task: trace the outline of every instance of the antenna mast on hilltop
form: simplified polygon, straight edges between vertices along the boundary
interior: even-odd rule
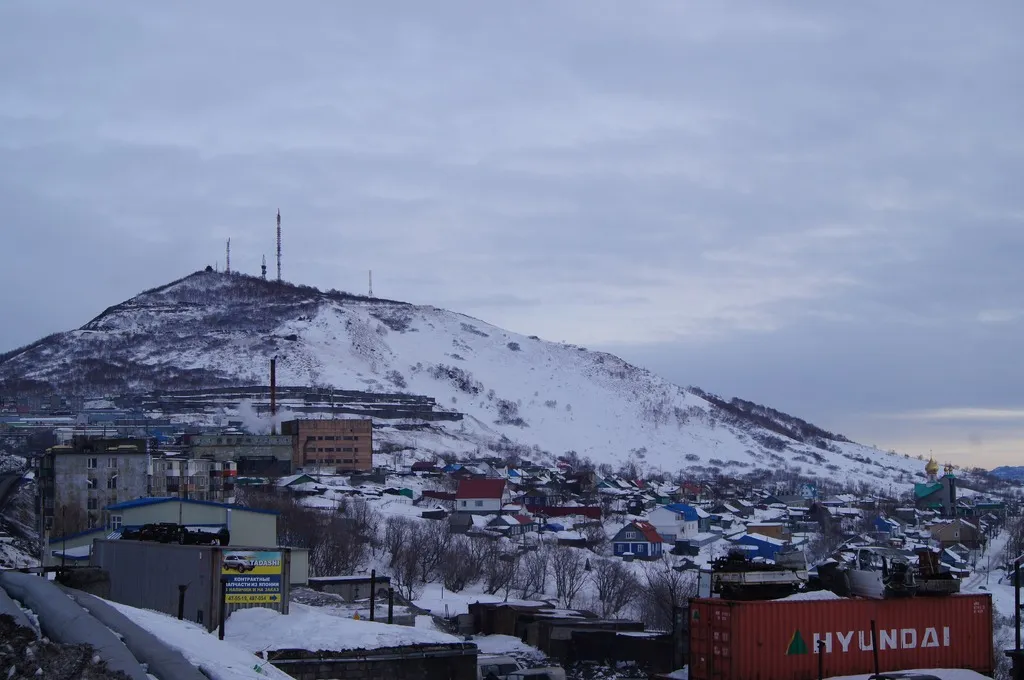
[[[228,237],[226,245],[226,263],[225,274],[231,274],[230,263],[230,239]]]
[[[262,259],[261,272],[261,276],[262,280],[266,280],[267,268],[265,255],[263,255]]]
[[[280,211],[278,208],[277,217],[277,281],[281,282],[281,216]]]
[[[369,286],[368,297],[373,297],[372,278],[372,270],[369,270]]]

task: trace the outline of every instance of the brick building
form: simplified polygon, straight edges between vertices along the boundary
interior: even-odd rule
[[[372,469],[372,419],[298,419],[282,423],[281,433],[292,437],[292,469],[320,466],[334,468],[340,471],[368,471]]]

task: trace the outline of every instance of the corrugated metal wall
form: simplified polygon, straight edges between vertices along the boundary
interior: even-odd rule
[[[877,621],[880,671],[926,668],[967,668],[988,674],[993,668],[992,608],[990,595],[937,597],[878,601],[855,599],[823,601],[770,602],[735,602],[715,599],[691,601],[690,613],[691,660],[689,676],[695,680],[811,680],[818,676],[818,641],[824,643],[824,677],[873,673],[873,657],[870,628],[871,620]]]
[[[185,600],[184,617],[189,620],[202,623],[209,631],[217,627],[219,619],[221,565],[223,551],[248,550],[282,552],[282,602],[277,605],[262,604],[258,605],[238,604],[228,605],[227,612],[255,606],[271,608],[287,614],[290,591],[290,551],[286,548],[264,547],[242,547],[189,546],[148,542],[117,540],[97,540],[94,544],[91,564],[107,571],[110,575],[111,597],[113,601],[137,607],[160,611],[173,616],[177,616],[179,584],[188,584]]]

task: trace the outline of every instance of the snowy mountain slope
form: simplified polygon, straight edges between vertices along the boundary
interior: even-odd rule
[[[327,386],[374,391],[402,391],[435,397],[441,406],[467,414],[461,422],[434,424],[428,432],[395,433],[395,441],[428,451],[471,450],[501,441],[521,445],[523,454],[575,452],[615,467],[632,458],[641,467],[655,467],[670,472],[697,465],[739,475],[756,468],[785,469],[806,475],[888,485],[918,473],[922,463],[852,443],[772,410],[679,387],[611,355],[515,334],[463,315],[436,308],[329,292],[235,275],[199,272],[110,308],[79,329],[50,337],[0,357],[0,389],[53,389],[80,395],[116,394],[131,391],[266,383],[269,358],[278,356],[278,384]]]

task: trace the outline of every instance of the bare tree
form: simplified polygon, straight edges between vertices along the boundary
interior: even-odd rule
[[[552,550],[550,562],[556,589],[556,594],[562,607],[572,608],[576,599],[587,580],[586,559],[580,550],[566,546],[558,546]]]
[[[598,606],[596,608],[602,617],[612,617],[616,615],[630,603],[636,597],[640,590],[640,583],[629,568],[619,560],[613,559],[599,559],[594,562],[591,578],[595,587]]]
[[[475,540],[465,536],[455,535],[450,538],[441,569],[442,581],[447,589],[453,592],[459,592],[480,579],[483,569],[483,550],[474,550],[485,542],[479,539]]]
[[[418,567],[420,580],[424,583],[433,582],[440,574],[440,569],[448,550],[451,538],[449,526],[446,522],[418,522],[413,524],[411,535],[413,550]]]
[[[517,591],[521,599],[529,599],[545,592],[546,588],[548,571],[550,560],[550,549],[545,545],[540,545],[537,550],[527,552],[523,557],[516,584]]]
[[[597,554],[605,554],[609,544],[609,538],[602,525],[598,522],[586,522],[579,531],[586,541],[587,547]]]
[[[484,590],[486,594],[494,594],[506,589],[506,600],[509,584],[514,583],[519,565],[519,555],[515,552],[504,547],[501,541],[494,541],[485,555],[483,572]]]
[[[678,571],[674,569],[668,556],[664,555],[662,559],[645,565],[641,590],[638,602],[639,615],[649,628],[655,630],[671,631],[677,609],[685,607],[689,599],[697,594],[697,579],[695,573]]]

